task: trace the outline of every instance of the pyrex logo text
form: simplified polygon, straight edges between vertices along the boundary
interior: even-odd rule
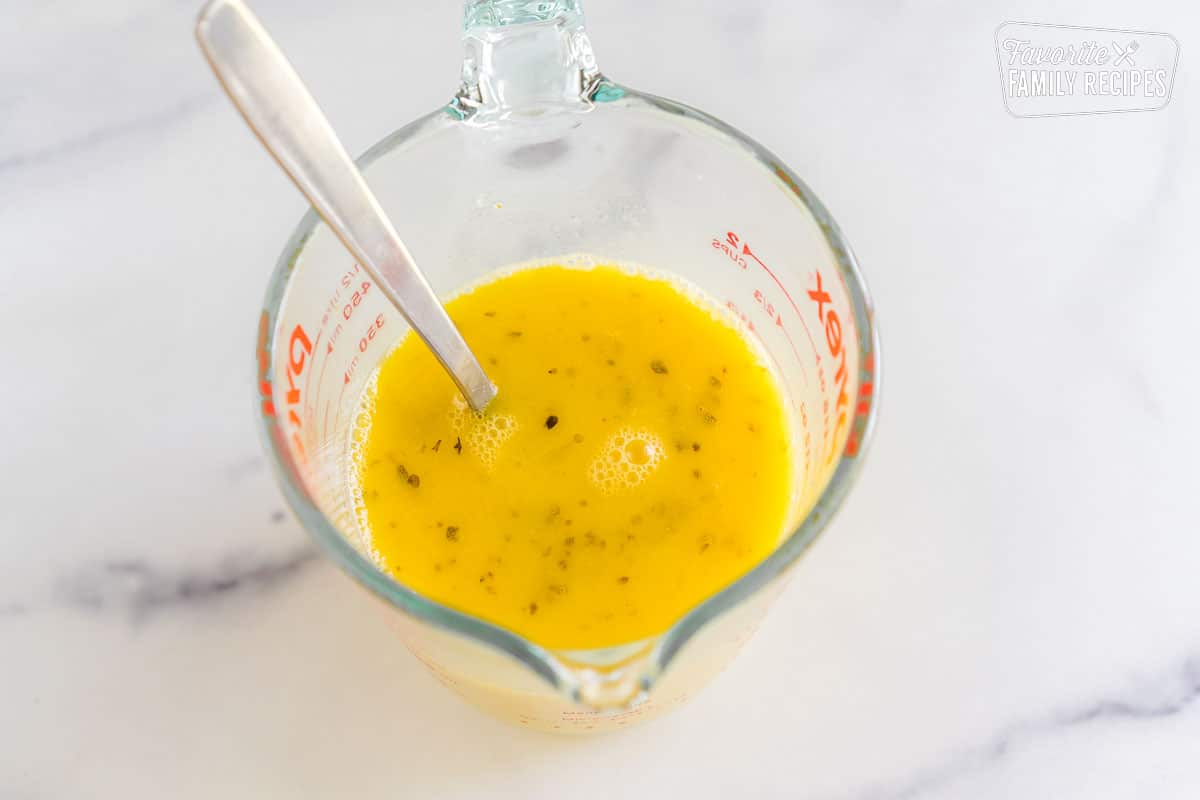
[[[834,378],[838,393],[835,408],[836,420],[833,433],[834,444],[847,424],[848,398],[846,387],[848,372],[846,362],[846,351],[842,338],[842,327],[840,318],[832,306],[832,300],[828,292],[823,289],[823,281],[821,273],[816,271],[816,288],[808,290],[808,295],[817,305],[818,318],[824,329],[826,343],[831,356],[838,365]],[[826,460],[828,464],[833,460],[836,451],[831,446]]]

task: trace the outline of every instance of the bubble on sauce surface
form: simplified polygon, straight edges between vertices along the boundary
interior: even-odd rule
[[[613,434],[606,440],[589,466],[588,476],[590,481],[603,492],[610,493],[635,488],[646,480],[665,458],[666,452],[661,440],[657,435],[647,430],[624,428]]]
[[[515,417],[510,414],[499,414],[487,412],[480,414],[473,411],[462,397],[457,395],[453,398],[449,414],[451,427],[455,434],[461,438],[464,449],[479,459],[488,470],[493,469],[498,459],[501,448],[517,432],[519,425]]]

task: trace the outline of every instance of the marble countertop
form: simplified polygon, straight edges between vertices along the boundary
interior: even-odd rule
[[[0,514],[0,798],[153,797],[773,797],[849,800],[917,798],[1193,798],[1200,795],[1200,450],[1196,230],[1200,217],[1199,116],[1191,54],[1200,37],[1200,14],[1192,2],[700,3],[684,18],[669,4],[589,0],[589,27],[602,68],[616,79],[708,109],[766,144],[807,179],[837,216],[860,255],[883,321],[886,386],[878,438],[852,498],[734,666],[688,706],[654,723],[603,739],[564,740],[518,731],[484,717],[441,688],[388,632],[371,599],[322,558],[288,513],[263,460],[252,417],[251,347],[267,273],[304,206],[221,96],[190,37],[197,0],[113,0],[101,3],[12,3],[0,32],[0,348],[3,505]],[[450,97],[460,62],[458,3],[260,0],[254,5],[306,77],[354,152]],[[1008,19],[1167,31],[1183,45],[1172,103],[1153,113],[1017,120],[1001,105],[992,35]]]

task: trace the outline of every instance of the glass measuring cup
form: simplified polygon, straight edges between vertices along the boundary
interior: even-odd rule
[[[362,394],[376,368],[408,326],[332,233],[310,211],[290,239],[272,278],[259,324],[257,348],[259,419],[285,495],[304,525],[336,562],[394,609],[388,617],[413,653],[443,682],[480,707],[524,726],[567,732],[613,729],[681,704],[722,668],[748,637],[800,555],[823,528],[849,489],[876,417],[877,339],[871,307],[853,256],[835,223],[812,193],[770,153],[725,124],[688,107],[615,84],[598,72],[577,0],[469,0],[466,9],[462,86],[447,106],[400,129],[368,151],[358,163],[438,295],[447,296],[501,267],[534,260],[634,263],[675,274],[698,286],[740,320],[770,358],[785,389],[796,443],[794,501],[787,531],[774,553],[733,584],[699,604],[658,637],[600,650],[553,652],[509,631],[426,598],[396,582],[378,567],[354,501],[352,436]]]

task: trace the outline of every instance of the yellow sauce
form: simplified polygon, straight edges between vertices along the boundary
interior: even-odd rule
[[[381,562],[401,583],[432,599],[500,625],[548,647],[582,649],[632,642],[663,631],[695,605],[730,583],[770,553],[781,537],[791,499],[792,469],[784,404],[775,376],[734,326],[666,281],[607,267],[577,269],[554,266],[523,269],[493,280],[451,301],[446,308],[501,391],[482,419],[469,411],[435,359],[413,335],[407,336],[382,363],[359,436],[361,513]]]

